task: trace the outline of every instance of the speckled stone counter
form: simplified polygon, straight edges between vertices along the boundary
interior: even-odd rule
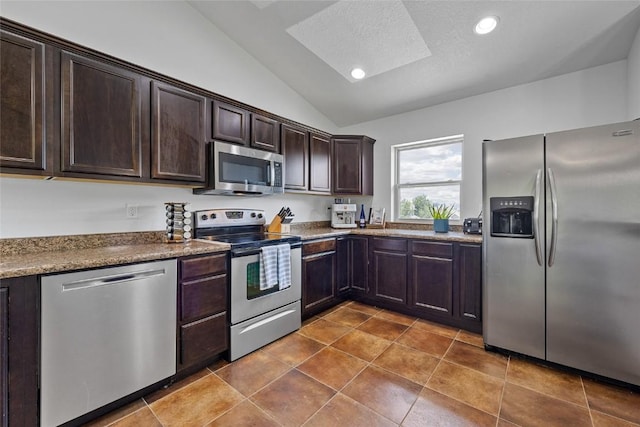
[[[461,232],[452,231],[447,233],[436,233],[432,230],[391,228],[379,229],[368,228],[362,229],[357,228],[347,229],[333,229],[329,227],[320,227],[318,228],[292,228],[291,234],[300,235],[303,240],[311,240],[325,238],[342,236],[350,234],[371,236],[376,237],[394,237],[416,239],[421,239],[462,242],[467,243],[482,243],[482,235],[477,235],[465,234]]]
[[[227,244],[194,240],[187,243],[162,243],[162,233],[148,232],[150,233],[117,233],[105,235],[63,236],[36,238],[6,239],[0,240],[0,279],[32,275],[53,273],[90,268],[94,268],[178,257],[227,251],[231,247]]]

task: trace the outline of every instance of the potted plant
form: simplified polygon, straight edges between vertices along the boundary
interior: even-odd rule
[[[428,206],[429,215],[430,214],[434,221],[433,226],[434,231],[438,233],[445,233],[449,231],[449,219],[454,213],[454,205],[436,204],[431,204],[431,202]]]

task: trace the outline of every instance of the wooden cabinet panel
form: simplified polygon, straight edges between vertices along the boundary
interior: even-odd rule
[[[368,292],[368,269],[369,263],[368,258],[369,254],[368,245],[369,239],[366,237],[349,236],[351,253],[350,257],[351,261],[350,285],[353,290],[364,292]]]
[[[250,113],[242,108],[237,107],[215,100],[213,102],[213,138],[227,141],[247,146],[250,138]]]
[[[7,364],[8,368],[5,384],[7,391],[3,398],[8,398],[4,410],[7,415],[7,425],[32,426],[38,425],[38,411],[39,335],[39,279],[35,276],[22,277],[0,280],[1,299],[7,298],[7,304],[2,317],[8,332],[6,344],[7,357],[3,357],[0,363]]]
[[[450,316],[453,315],[453,261],[449,259],[436,258],[432,257],[413,255],[411,259],[412,288],[411,303],[413,306],[422,310],[435,312],[439,315],[445,314]]]
[[[9,396],[8,391],[8,340],[8,303],[9,301],[7,288],[0,288],[0,426],[8,426],[8,420]]]
[[[414,241],[412,243],[412,253],[415,255],[421,255],[452,259],[453,255],[453,243],[445,242]]]
[[[151,178],[199,182],[205,182],[205,113],[206,99],[202,96],[185,91],[169,85],[157,82],[152,82],[151,90],[152,108]]]
[[[65,52],[61,56],[62,78],[62,171],[135,177],[142,177],[140,124],[141,112],[140,79],[138,75],[127,70]]]
[[[251,146],[263,150],[279,153],[280,151],[280,123],[273,119],[257,114],[251,114]]]
[[[227,266],[226,268],[227,253],[215,255],[196,257],[194,258],[180,259],[180,279],[183,281],[206,275],[216,275],[226,272]]]
[[[309,148],[308,134],[305,130],[288,125],[282,124],[281,147],[285,165],[285,189],[298,190],[308,190]]]
[[[406,304],[407,298],[407,257],[406,253],[398,253],[378,251],[374,250],[372,254],[373,271],[372,274],[373,285],[371,286],[374,297],[392,301],[398,303]]]
[[[320,253],[322,252],[335,251],[336,247],[336,238],[329,238],[331,239],[326,239],[309,242],[305,242],[302,247],[302,256],[306,256]]]
[[[332,152],[332,183],[333,193],[340,194],[352,194],[373,195],[373,145],[375,140],[365,136],[334,136],[332,140],[333,151]]]
[[[460,290],[459,301],[460,307],[459,312],[461,317],[466,319],[479,321],[481,320],[482,284],[482,247],[478,245],[459,244],[459,286]]]
[[[311,191],[331,194],[331,140],[316,134],[310,134],[309,144],[310,160],[309,165],[310,169],[309,190]]]
[[[46,100],[45,95],[45,46],[41,43],[1,31],[0,36],[0,149],[0,166],[39,171],[47,169],[46,137],[44,124]]]
[[[189,365],[205,359],[224,351],[228,348],[228,329],[226,321],[226,311],[218,314],[181,326],[181,336],[182,340],[181,353],[181,361],[182,365]]]
[[[189,322],[207,315],[220,312],[226,310],[227,300],[227,274],[221,275],[185,282],[181,286],[181,320],[184,322]]]
[[[396,251],[407,252],[407,239],[382,238],[372,238],[372,250],[381,250]]]
[[[336,263],[335,252],[334,251],[303,257],[302,262],[302,272],[304,285],[302,295],[303,312],[307,312],[314,307],[323,303],[329,303],[333,301],[336,296],[335,263]]]
[[[350,243],[348,237],[338,237],[336,240],[336,285],[338,293],[347,292],[350,290],[350,285],[349,274],[351,270],[350,263],[351,265],[350,256]]]

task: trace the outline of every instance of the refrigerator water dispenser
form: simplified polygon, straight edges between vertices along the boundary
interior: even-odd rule
[[[523,196],[519,197],[490,197],[490,204],[491,214],[490,235],[496,237],[527,238],[533,238],[532,216],[534,204],[534,197],[530,196]]]

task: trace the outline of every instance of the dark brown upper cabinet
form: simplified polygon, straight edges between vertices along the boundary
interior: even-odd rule
[[[255,148],[278,153],[280,152],[280,124],[277,120],[257,114],[251,114],[251,140],[250,145]]]
[[[282,124],[281,143],[282,153],[284,157],[285,181],[284,183],[285,189],[294,190],[308,190],[309,164],[309,136],[306,130],[288,125]]]
[[[45,60],[45,47],[42,43],[12,34],[5,31],[0,31],[0,74],[1,78],[0,89],[0,166],[3,172],[20,172],[24,170],[31,174],[46,174],[52,170],[52,158],[46,149],[45,119],[48,119],[45,111],[48,105],[44,89],[51,89],[46,85]]]
[[[247,146],[249,145],[250,137],[250,113],[244,109],[227,104],[220,101],[213,100],[213,118],[212,135],[213,139],[218,139]]]
[[[309,151],[310,155],[309,164],[310,168],[309,191],[316,192],[331,194],[331,139],[312,133],[311,132],[309,140]]]
[[[140,76],[126,69],[63,51],[61,55],[62,101],[61,172],[70,172],[135,177],[142,177],[141,101]]]
[[[152,125],[151,136],[151,178],[195,182],[205,182],[205,123],[206,97],[182,90],[171,85],[152,81],[151,86]]]
[[[342,135],[332,137],[333,151],[333,178],[332,183],[333,193],[341,194],[373,195],[373,145],[375,140],[366,136]]]

